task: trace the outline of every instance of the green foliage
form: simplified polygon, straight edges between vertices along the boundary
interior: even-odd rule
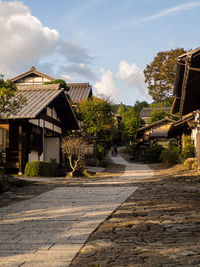
[[[134,141],[135,139],[135,131],[139,128],[144,124],[144,121],[140,118],[139,114],[144,105],[145,107],[147,103],[145,101],[140,103],[141,102],[137,101],[135,106],[133,107],[126,107],[121,104],[118,109],[118,113],[121,117],[122,118],[121,122],[121,126],[122,136],[123,140],[128,143],[130,141]]]
[[[162,151],[160,157],[161,162],[165,163],[168,166],[172,166],[181,162],[181,157],[180,148],[174,144],[170,143],[167,148]]]
[[[83,176],[86,177],[90,177],[90,175],[86,169],[84,169],[82,173]]]
[[[98,160],[101,161],[104,157],[106,155],[107,149],[106,145],[103,143],[99,144],[101,143],[97,143],[96,148],[96,155]]]
[[[15,115],[18,111],[18,110],[22,108],[22,107],[26,102],[26,100],[18,90],[16,85],[9,80],[5,81],[2,79],[0,79],[0,118],[4,118],[11,115]]]
[[[198,165],[197,160],[196,158],[187,158],[184,162],[184,167],[188,170],[197,170],[198,169]]]
[[[92,98],[86,101],[81,102],[79,106],[80,118],[83,122],[84,123],[83,127],[86,133],[93,136],[97,137],[98,140],[110,140],[112,135],[112,133],[115,127],[114,126],[115,123],[113,115],[113,108],[112,104],[103,99],[92,97]]]
[[[148,122],[149,124],[160,120],[166,117],[170,117],[170,113],[163,110],[153,110],[153,112],[151,114]]]
[[[43,83],[46,84],[60,84],[65,91],[69,91],[69,87],[67,86],[66,81],[65,81],[61,79],[55,79],[57,80],[46,82]]]
[[[182,154],[183,159],[192,158],[195,156],[195,150],[194,143],[190,136],[186,136],[184,139],[185,144],[183,149]]]
[[[31,161],[33,162],[28,162],[25,167],[25,176],[37,176],[35,177],[43,176],[50,177],[54,176],[55,172],[54,166],[51,163],[42,161]]]
[[[173,103],[174,97],[168,97],[170,98],[165,98],[165,100],[164,101],[156,102],[149,104],[149,107],[162,107],[160,108],[165,107],[171,107]]]
[[[135,112],[135,113],[139,115],[143,108],[145,107],[149,107],[149,104],[145,101],[141,101],[143,102],[136,101],[134,106],[133,107],[133,108]]]
[[[144,156],[145,161],[148,162],[152,163],[156,163],[160,162],[160,158],[161,152],[162,152],[164,148],[161,145],[155,144],[153,145],[152,145],[148,148],[146,150]]]
[[[97,151],[96,155],[99,160],[102,160],[107,151],[109,147],[109,143],[112,143],[113,138],[116,138],[116,134],[117,122],[114,118],[113,109],[113,105],[107,100],[94,97],[86,101],[81,102],[79,106],[79,118],[83,123],[83,128],[86,133],[92,136],[96,137],[96,142],[97,146],[96,147]]]
[[[177,61],[177,57],[186,52],[183,48],[176,48],[178,49],[173,49],[169,51],[161,52],[159,52],[150,64],[146,66],[146,68],[144,71],[145,81],[147,84],[149,93],[156,102],[163,101],[171,97],[173,93],[173,88],[175,80],[176,65]]]

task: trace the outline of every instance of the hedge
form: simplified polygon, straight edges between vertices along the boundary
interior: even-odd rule
[[[28,162],[25,167],[25,173],[24,171],[25,176],[34,176],[38,177],[40,176],[49,177],[53,177],[55,174],[55,169],[53,165],[51,163],[42,161],[31,161],[33,162]]]

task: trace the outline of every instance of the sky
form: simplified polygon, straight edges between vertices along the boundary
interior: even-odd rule
[[[145,84],[143,72],[147,64],[151,63],[158,52],[177,48],[194,49],[200,46],[200,36],[199,32],[200,18],[200,1],[194,0],[88,0],[40,0],[0,1],[0,73],[4,74],[6,78],[11,78],[29,70],[33,65],[40,71],[55,78],[61,78],[69,82],[89,82],[92,86],[94,95],[103,94],[112,98],[115,103],[122,103],[133,106],[137,100],[152,102]]]

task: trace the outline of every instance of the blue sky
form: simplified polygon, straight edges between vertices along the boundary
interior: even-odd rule
[[[133,106],[136,100],[144,100],[151,101],[144,83],[143,70],[147,64],[151,62],[158,52],[180,47],[186,49],[194,49],[200,46],[198,25],[200,24],[200,1],[194,0],[122,0],[59,0],[55,1],[47,0],[25,0],[23,1],[0,1],[0,36],[5,36],[6,42],[0,44],[0,54],[1,58],[0,71],[8,77],[12,77],[26,71],[33,65],[40,70],[55,77],[60,77],[72,82],[89,82],[93,87],[94,93],[110,95],[114,98],[116,103],[122,102]]]

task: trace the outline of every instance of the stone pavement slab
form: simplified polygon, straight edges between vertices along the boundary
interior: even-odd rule
[[[88,237],[102,221],[103,221],[122,203],[136,190],[136,187],[100,187],[59,187],[28,200],[22,201],[0,209],[0,266],[54,266],[63,266],[67,267],[78,251],[84,244]]]

